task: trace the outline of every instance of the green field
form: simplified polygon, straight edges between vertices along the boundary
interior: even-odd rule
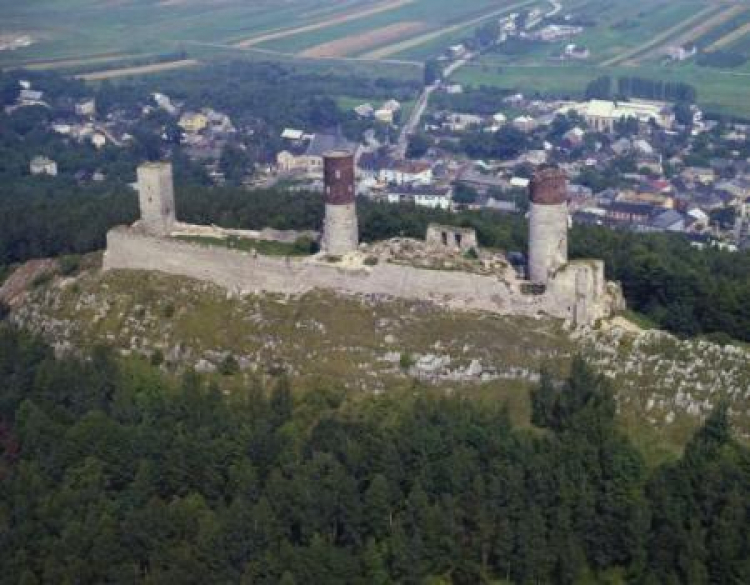
[[[524,92],[528,94],[548,94],[563,97],[578,98],[582,96],[588,82],[602,75],[619,76],[639,76],[667,81],[679,81],[692,84],[698,89],[698,103],[708,111],[726,115],[733,115],[750,118],[750,103],[748,99],[750,88],[750,73],[743,71],[723,71],[687,63],[677,66],[646,65],[637,67],[593,67],[585,65],[563,65],[547,64],[523,66],[516,66],[483,57],[480,63],[466,67],[457,74],[456,81],[471,85],[489,85]]]
[[[412,23],[421,29],[382,40],[383,45],[464,23],[469,31],[475,21],[519,3],[512,0],[475,0],[470,3],[459,3],[452,0],[351,0],[333,3],[322,0],[291,0],[281,3],[270,0],[124,0],[105,2],[94,0],[36,0],[32,3],[20,3],[13,0],[0,0],[0,34],[30,34],[35,41],[32,46],[18,50],[0,52],[0,68],[35,64],[48,67],[56,62],[73,60],[76,67],[98,62],[105,68],[119,66],[147,55],[164,55],[184,50],[193,56],[199,43],[228,47],[244,42],[263,49],[292,54],[320,44],[375,31],[380,28],[401,23]],[[438,53],[458,35],[455,31],[429,41],[427,51],[413,50],[422,58]],[[359,48],[355,46],[341,55],[351,57],[380,45]],[[253,40],[270,33],[283,35],[264,40]],[[545,5],[544,1],[528,0],[527,5]]]
[[[698,66],[694,59],[678,64],[664,62],[661,50],[671,42],[687,36],[704,22],[728,9],[732,4],[692,0],[584,0],[568,5],[571,13],[578,17],[593,16],[596,22],[573,41],[591,50],[591,58],[584,62],[567,62],[554,59],[568,41],[535,45],[522,54],[504,55],[498,52],[487,54],[463,69],[456,76],[457,81],[472,85],[487,85],[520,91],[526,93],[576,98],[582,96],[588,82],[602,75],[619,76],[635,76],[690,83],[698,90],[699,102],[707,111],[750,118],[750,104],[747,99],[750,88],[750,62],[735,69],[721,69]],[[741,12],[738,17],[702,31],[696,38],[718,38],[746,24],[748,12]],[[750,50],[750,34],[740,35],[730,46],[732,50]]]

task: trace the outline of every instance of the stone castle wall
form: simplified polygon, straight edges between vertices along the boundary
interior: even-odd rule
[[[153,236],[134,228],[120,227],[109,231],[104,263],[104,270],[123,269],[156,271],[208,281],[231,290],[243,293],[266,292],[301,294],[317,288],[330,289],[349,294],[377,295],[434,302],[451,308],[530,316],[542,314],[569,320],[580,325],[592,323],[608,314],[607,297],[604,290],[603,266],[590,262],[580,266],[574,263],[562,270],[560,279],[543,294],[523,294],[517,283],[507,283],[495,277],[452,271],[431,270],[385,263],[369,267],[351,268],[331,264],[318,257],[292,258],[266,256],[218,247],[207,246]]]

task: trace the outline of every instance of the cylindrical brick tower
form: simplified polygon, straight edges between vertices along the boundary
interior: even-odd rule
[[[568,229],[567,178],[564,172],[557,168],[546,168],[537,172],[532,179],[530,185],[530,209],[529,230],[528,275],[529,280],[535,283],[546,284],[556,271],[568,261],[567,233]]]
[[[325,222],[323,232],[322,249],[326,254],[334,256],[341,256],[357,249],[359,242],[355,197],[355,182],[354,155],[350,151],[336,150],[324,153]]]

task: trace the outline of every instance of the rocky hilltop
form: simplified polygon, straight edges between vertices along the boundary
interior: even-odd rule
[[[43,262],[21,268],[0,291],[11,306],[11,321],[43,336],[60,352],[77,352],[96,344],[110,345],[123,355],[145,359],[174,374],[192,367],[229,385],[287,373],[301,389],[333,384],[358,392],[382,392],[389,388],[416,385],[448,392],[464,391],[470,395],[495,396],[506,401],[518,420],[528,419],[528,390],[538,379],[540,368],[548,368],[555,376],[563,376],[573,355],[580,353],[613,382],[624,427],[649,447],[660,451],[680,444],[719,400],[726,399],[740,435],[750,439],[750,362],[746,348],[716,345],[700,340],[682,341],[661,331],[642,331],[620,319],[599,328],[568,329],[561,320],[450,310],[427,302],[396,300],[374,295],[354,297],[319,291],[297,296],[264,294],[238,295],[204,282],[150,272],[118,271],[103,273],[94,265],[70,277],[54,273],[54,263]]]

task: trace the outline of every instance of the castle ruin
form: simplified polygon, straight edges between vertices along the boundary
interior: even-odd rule
[[[147,233],[158,236],[167,236],[174,228],[176,222],[172,166],[170,162],[149,162],[139,166],[137,170],[137,179],[142,227]]]
[[[555,275],[559,269],[568,263],[567,233],[568,229],[567,180],[565,173],[559,169],[549,168],[537,172],[530,183],[529,241],[528,254],[528,277],[532,282],[546,285]]]
[[[566,178],[559,170],[547,169],[538,172],[531,184],[531,199],[528,280],[518,275],[501,253],[479,248],[474,229],[432,224],[425,240],[396,239],[372,244],[359,244],[354,184],[354,165],[349,153],[335,151],[325,157],[325,219],[322,234],[278,231],[269,229],[255,231],[186,224],[176,220],[170,165],[166,163],[149,163],[138,168],[138,182],[141,219],[131,226],[114,227],[108,234],[103,268],[158,271],[207,281],[241,294],[269,292],[300,295],[315,289],[325,289],[347,294],[375,295],[432,302],[453,309],[488,311],[504,315],[548,316],[563,319],[575,325],[590,325],[622,308],[623,302],[618,284],[606,282],[602,260],[567,260],[567,223]],[[199,242],[202,237],[212,240],[234,238],[292,243],[301,235],[319,238],[322,252],[308,256],[275,256]]]
[[[341,256],[355,251],[359,244],[359,236],[356,212],[354,154],[348,151],[337,150],[325,153],[323,157],[324,167],[325,219],[321,249],[327,254],[333,256]]]

